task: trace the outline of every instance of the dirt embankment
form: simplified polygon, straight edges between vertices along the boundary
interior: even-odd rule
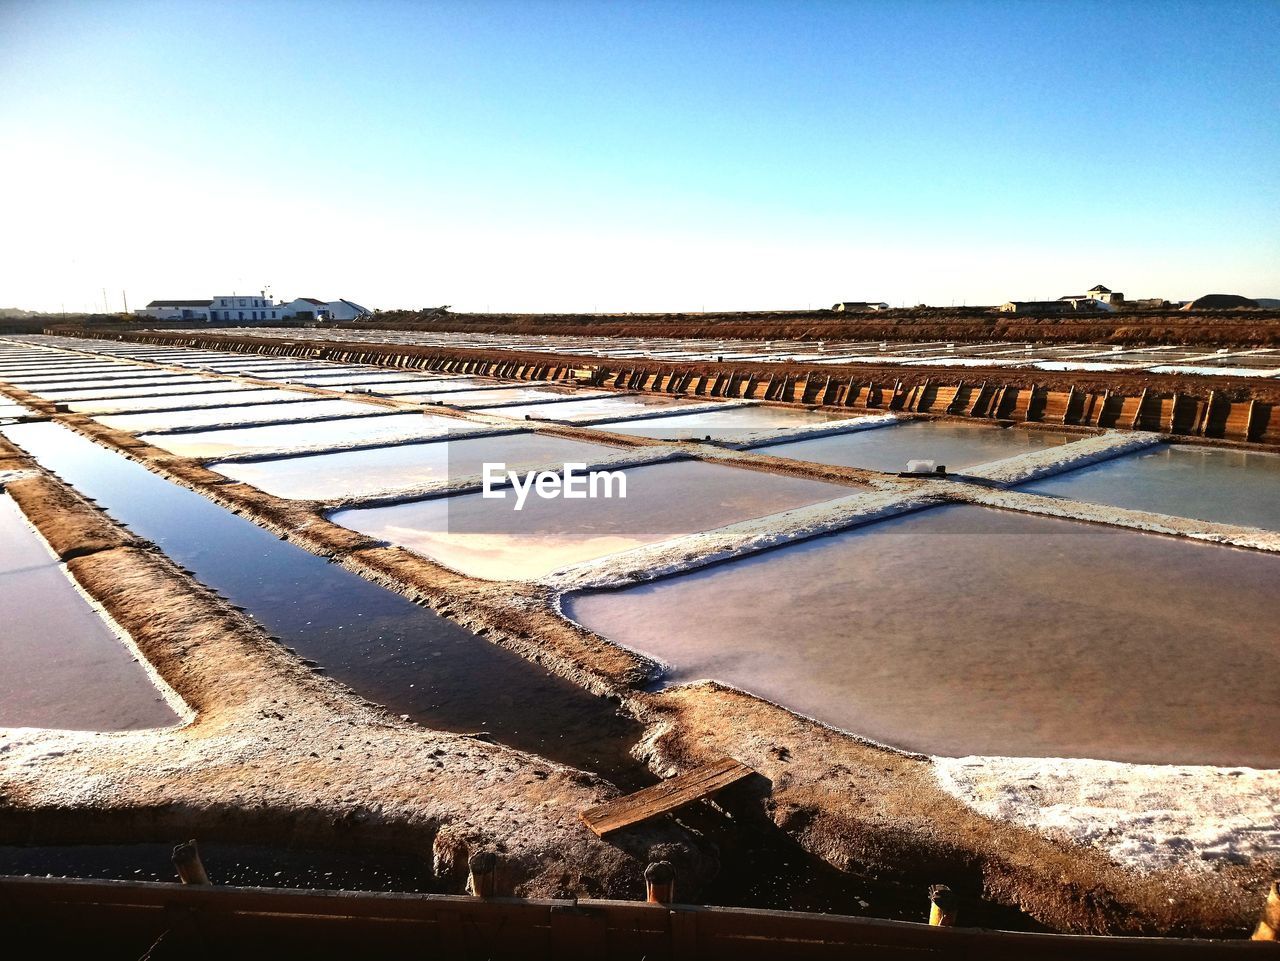
[[[654,768],[682,768],[730,753],[760,772],[754,802],[743,801],[744,810],[766,816],[813,853],[843,870],[924,886],[942,881],[957,891],[981,891],[992,900],[1013,905],[1057,930],[1100,934],[1189,935],[1234,938],[1246,936],[1266,892],[1257,865],[1194,873],[1168,870],[1140,874],[1120,868],[1098,851],[1053,840],[1010,823],[986,819],[939,788],[928,760],[870,744],[711,681],[644,696],[643,719],[650,725],[645,754]]]
[[[651,858],[676,859],[692,891],[715,870],[707,845],[676,825],[659,823],[622,832],[607,843],[595,838],[579,820],[578,812],[617,794],[609,784],[592,775],[475,738],[438,732],[396,719],[315,670],[263,634],[253,621],[176,569],[162,554],[113,524],[105,515],[52,477],[39,473],[7,484],[13,499],[67,561],[71,574],[127,630],[149,662],[196,715],[192,723],[169,729],[106,735],[71,731],[13,729],[0,732],[0,839],[25,843],[111,842],[194,837],[250,843],[313,843],[365,850],[380,848],[415,851],[435,867],[441,891],[461,891],[468,854],[481,848],[499,851],[507,889],[530,896],[636,896],[643,890],[642,869]],[[31,466],[2,439],[0,459]]]
[[[352,327],[477,333],[825,340],[983,341],[1090,342],[1113,344],[1179,344],[1213,346],[1272,346],[1280,344],[1280,310],[1181,311],[1177,310],[1133,310],[1097,315],[1018,315],[986,307],[961,308],[897,309],[877,312],[793,311],[641,314],[499,314],[387,311]]]
[[[402,357],[468,361],[496,361],[536,368],[550,364],[594,370],[605,374],[621,371],[680,373],[696,375],[735,374],[743,379],[754,374],[762,383],[772,378],[816,378],[886,386],[898,384],[904,391],[925,384],[989,384],[1016,389],[1110,393],[1136,397],[1144,392],[1170,397],[1176,394],[1203,400],[1213,394],[1221,400],[1280,404],[1280,382],[1253,377],[1215,376],[1137,372],[1049,371],[1013,368],[971,368],[941,364],[928,366],[891,364],[811,364],[799,362],[679,361],[636,358],[610,359],[567,351],[553,355],[532,351],[383,344],[337,340],[309,340],[301,330],[297,342],[310,344],[328,356],[341,356],[346,352],[357,354],[369,365]],[[202,331],[197,335],[201,345],[215,349],[267,354],[281,343],[280,339]],[[138,331],[122,335],[125,339],[152,344],[180,344],[194,335],[177,331]],[[46,402],[11,388],[11,396],[42,411],[52,409]],[[68,336],[101,336],[101,332],[67,328],[59,333]]]

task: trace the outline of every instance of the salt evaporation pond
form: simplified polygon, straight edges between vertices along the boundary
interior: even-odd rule
[[[147,396],[81,400],[68,403],[72,411],[91,414],[123,413],[198,408],[314,399],[314,395],[276,389],[247,386],[239,388],[223,383],[221,391],[189,394],[184,393]]]
[[[63,567],[8,494],[0,494],[0,653],[5,668],[0,674],[0,727],[30,727],[101,731],[134,730],[172,725],[180,719],[119,636],[77,590]]]
[[[559,402],[582,395],[589,396],[593,392],[553,386],[521,387],[487,390],[468,390],[432,393],[425,399],[432,403],[440,403],[462,408],[487,407],[522,402],[554,401]],[[397,392],[391,396],[403,399],[411,399],[419,395],[414,392]]]
[[[927,459],[954,471],[1080,440],[1079,435],[1053,431],[1004,428],[988,425],[932,421],[908,421],[875,429],[826,436],[752,448],[759,453],[824,464],[893,472],[904,471],[910,459]]]
[[[1280,454],[1197,446],[1160,445],[1026,485],[1020,490],[1107,505],[1280,531]]]
[[[61,402],[85,400],[139,397],[181,396],[225,392],[229,384],[225,381],[193,377],[176,377],[162,384],[108,388],[93,388],[58,391],[49,398]]]
[[[738,435],[756,431],[786,429],[846,420],[856,415],[852,413],[816,411],[743,404],[728,406],[720,410],[596,425],[599,429],[660,439],[682,440],[699,439],[709,436],[714,440],[732,440]]]
[[[716,678],[840,728],[906,749],[948,756],[975,754],[1097,758],[1134,762],[1280,767],[1280,746],[1268,722],[1276,706],[1274,677],[1264,668],[1280,656],[1280,556],[1118,529],[964,505],[940,507],[629,589],[569,596],[563,605],[568,616],[608,638],[669,663],[671,682]]]
[[[544,499],[531,492],[520,511],[514,510],[514,492],[503,499],[484,498],[480,492],[379,507],[342,509],[332,515],[333,522],[417,552],[469,576],[497,580],[532,579],[568,566],[681,535],[706,530],[852,494],[854,490],[845,486],[694,461],[674,461],[626,469],[626,498]]]
[[[526,432],[496,436],[413,444],[238,463],[213,463],[212,469],[277,496],[298,499],[333,499],[409,489],[419,485],[480,477],[485,463],[505,463],[508,468],[559,466],[569,462],[593,463],[618,451],[615,447]]]
[[[358,417],[316,421],[302,421],[267,426],[220,429],[174,434],[139,434],[139,439],[182,456],[197,458],[214,457],[326,446],[385,443],[440,435],[452,430],[474,429],[476,425],[458,418],[407,412],[373,417]]]
[[[578,422],[601,418],[614,417],[655,410],[665,410],[694,405],[692,401],[657,395],[603,396],[549,404],[534,403],[526,405],[489,408],[479,407],[478,411],[513,418],[526,418]]]
[[[619,715],[612,704],[475,635],[460,626],[321,557],[308,553],[192,491],[173,483],[53,422],[0,427],[3,434],[140,536],[150,540],[202,582],[242,608],[265,629],[368,699],[431,727],[452,732],[488,731],[501,743],[600,773],[624,786],[648,782],[647,771],[627,753],[641,731],[636,723]]]
[[[4,378],[9,382],[33,393],[46,393],[53,394],[63,390],[73,390],[91,388],[108,388],[126,386],[150,386],[170,383],[184,375],[176,374],[164,371],[127,369],[118,373],[77,376],[68,375],[55,378]]]
[[[321,374],[312,374],[294,378],[299,382],[307,385],[333,389],[350,386],[371,385],[383,385],[393,383],[401,383],[410,386],[428,384],[433,382],[427,379],[406,381],[402,371],[387,370],[374,372],[363,371],[355,372],[328,372]]]
[[[402,377],[396,380],[387,380],[363,386],[367,391],[384,396],[394,396],[399,392],[406,392],[421,391],[423,387],[431,387],[438,381],[426,378],[407,380]]]
[[[385,416],[394,412],[387,408],[373,405],[335,399],[324,399],[312,401],[175,411],[100,416],[96,418],[105,425],[129,432],[141,432],[184,427],[212,427],[231,424],[367,416]]]
[[[13,367],[0,370],[0,377],[13,383],[51,381],[66,377],[74,379],[92,379],[106,377],[115,372],[137,370],[133,365],[110,363],[95,364],[69,363],[62,365],[46,365]]]
[[[508,382],[491,378],[477,377],[456,377],[431,381],[425,380],[407,389],[405,393],[416,395],[423,394],[449,392],[468,389],[504,388],[510,386]]]

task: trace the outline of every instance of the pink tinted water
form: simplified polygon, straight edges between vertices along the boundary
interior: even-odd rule
[[[532,467],[559,466],[567,462],[591,463],[618,451],[613,447],[533,433],[522,433],[448,441],[441,441],[241,463],[212,464],[214,470],[278,496],[299,499],[331,499],[366,496],[378,492],[392,492],[425,484],[480,476],[486,463]]]
[[[0,495],[0,653],[5,668],[0,673],[0,726],[106,731],[127,730],[171,725],[179,720],[130,651],[74,587],[66,573],[8,495]]]
[[[849,487],[692,461],[678,461],[627,469],[626,498],[544,499],[531,492],[521,511],[515,511],[513,493],[501,499],[483,498],[480,493],[336,512],[331,518],[337,523],[408,548],[471,576],[499,580],[538,578],[563,567],[681,535],[720,527],[736,522],[851,494]]]
[[[1200,763],[1270,767],[1280,766],[1280,747],[1267,721],[1276,705],[1274,678],[1266,666],[1280,658],[1280,556],[970,506],[950,505],[631,589],[574,596],[565,602],[568,615],[606,637],[670,663],[673,682],[714,677],[841,728],[907,749],[944,755],[988,754],[1085,757],[1156,763]]]

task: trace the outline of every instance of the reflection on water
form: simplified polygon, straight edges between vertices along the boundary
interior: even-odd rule
[[[714,411],[599,425],[600,429],[661,439],[688,439],[709,437],[720,440],[732,440],[740,432],[773,429],[785,429],[850,419],[849,413],[804,410],[753,405],[737,405]]]
[[[526,387],[522,386],[489,390],[466,390],[432,393],[427,399],[432,402],[437,402],[459,407],[468,408],[487,406],[522,401],[544,401],[561,399],[577,395],[582,392],[570,388],[551,386],[537,387]],[[416,391],[398,392],[392,395],[403,399],[411,399],[418,395]]]
[[[503,499],[486,498],[478,493],[380,507],[343,510],[332,515],[335,522],[386,541],[406,547],[471,576],[501,580],[537,578],[567,566],[661,540],[848,495],[854,491],[843,486],[692,461],[679,461],[626,469],[626,498],[544,499],[531,490],[520,511],[514,510],[515,494],[509,490]]]
[[[411,488],[417,485],[480,476],[486,463],[541,466],[569,462],[591,462],[616,452],[614,447],[526,432],[499,436],[406,445],[241,463],[213,464],[212,469],[278,496],[303,499],[331,499]]]
[[[67,401],[137,397],[156,397],[165,396],[171,401],[176,397],[191,395],[226,392],[228,385],[225,381],[215,381],[193,377],[177,377],[162,384],[151,384],[140,386],[105,388],[92,388],[60,391],[55,394],[43,394],[56,401]]]
[[[892,472],[905,470],[909,459],[931,460],[954,471],[1078,440],[1075,435],[1039,430],[1004,429],[987,425],[926,421],[914,421],[866,431],[834,435],[756,448],[759,453],[825,464]]]
[[[370,700],[431,727],[458,732],[490,731],[502,743],[604,774],[622,785],[635,785],[649,776],[627,753],[639,734],[639,725],[618,715],[609,703],[392,592],[286,542],[190,490],[173,483],[53,422],[0,427],[2,433],[137,533],[157,543],[166,554],[254,617],[265,629]]]
[[[139,396],[84,400],[71,403],[70,407],[72,411],[95,414],[138,412],[175,408],[196,408],[299,400],[310,395],[287,391],[249,387],[230,389],[224,382],[222,391],[203,393],[195,393],[191,395]]]
[[[358,416],[387,416],[387,408],[366,404],[334,399],[325,399],[284,404],[251,404],[240,407],[100,416],[96,419],[108,426],[131,432],[140,432],[175,427],[192,427],[264,421],[285,421],[315,418]]]
[[[1036,482],[1020,489],[1033,493],[1051,495],[1115,506],[1280,531],[1280,454],[1194,446],[1163,445]]]
[[[502,416],[522,419],[526,417],[567,421],[582,421],[601,417],[618,416],[654,409],[667,409],[691,405],[691,401],[657,395],[613,396],[606,395],[550,404],[533,404],[495,408],[486,412]]]
[[[965,506],[946,506],[724,564],[707,570],[621,591],[582,594],[565,600],[568,615],[606,637],[669,662],[673,682],[715,677],[842,728],[908,749],[945,755],[986,754],[1088,757],[1140,762],[1233,764],[1272,767],[1280,765],[1280,748],[1266,720],[1275,708],[1274,678],[1259,665],[1273,663],[1280,652],[1275,626],[1280,620],[1280,557],[1116,529]]]
[[[441,435],[449,431],[475,427],[456,418],[409,413],[371,417],[347,418],[311,422],[303,421],[259,427],[219,429],[168,435],[141,434],[139,439],[177,454],[189,457],[211,457],[253,452],[353,443],[375,443]]]
[[[445,379],[417,381],[405,389],[405,393],[415,395],[445,392],[450,392],[474,388],[500,387],[507,382],[498,379],[479,377],[455,377]],[[390,392],[385,389],[380,389],[380,393]]]

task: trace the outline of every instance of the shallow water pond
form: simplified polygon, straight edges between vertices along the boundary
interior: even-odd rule
[[[91,414],[126,413],[174,409],[212,407],[300,400],[315,396],[296,392],[249,386],[233,389],[235,384],[223,384],[221,391],[186,393],[77,400],[68,403],[72,411]]]
[[[742,435],[759,431],[789,429],[850,419],[854,414],[842,412],[813,411],[757,405],[732,405],[720,410],[657,418],[634,420],[617,424],[605,423],[596,425],[601,429],[626,434],[636,434],[657,439],[688,440],[709,437],[714,440],[731,441]]]
[[[334,513],[334,522],[417,552],[471,576],[500,580],[537,578],[564,567],[685,534],[717,528],[741,521],[848,495],[855,490],[839,485],[694,461],[675,461],[626,469],[626,498],[601,496],[586,499],[540,498],[532,491],[517,512],[513,490],[501,498],[485,498],[480,492],[379,507],[346,509]]]
[[[1040,430],[1028,430],[987,425],[929,421],[909,421],[874,429],[752,448],[759,453],[825,464],[891,472],[904,471],[909,460],[926,459],[955,471],[1079,440],[1078,435]]]
[[[460,625],[281,539],[239,516],[54,422],[1,427],[0,432],[140,536],[147,538],[206,585],[242,607],[268,631],[368,699],[429,726],[455,732],[488,731],[502,743],[600,773],[623,785],[637,786],[648,781],[647,771],[628,754],[641,728],[617,713],[614,705],[471,633]]]
[[[176,376],[163,382],[110,388],[89,388],[70,390],[60,390],[54,394],[49,395],[49,399],[62,402],[97,399],[107,399],[137,397],[167,397],[222,392],[228,389],[228,382],[196,377]]]
[[[620,416],[652,410],[676,409],[683,406],[691,406],[694,402],[666,396],[641,394],[628,396],[602,396],[549,404],[535,404],[501,407],[490,409],[478,408],[483,412],[514,418],[544,419],[571,422],[578,422],[601,418]]]
[[[77,590],[65,569],[9,496],[0,492],[0,652],[5,668],[0,674],[0,727],[31,727],[102,731],[119,731],[169,726],[180,720],[122,640]]]
[[[493,378],[479,377],[453,377],[437,380],[424,380],[413,385],[398,393],[414,396],[422,394],[444,393],[471,389],[496,388],[500,389],[509,386],[509,382]]]
[[[464,408],[489,407],[518,402],[552,401],[558,403],[567,402],[567,398],[590,398],[593,392],[549,385],[545,386],[518,386],[488,390],[468,390],[434,393],[425,398],[429,402]],[[408,400],[416,395],[412,392],[397,392],[393,396]]]
[[[317,400],[279,404],[252,404],[243,406],[149,413],[106,415],[95,418],[105,425],[129,432],[155,431],[168,428],[205,427],[278,421],[301,421],[316,418],[331,418],[373,416],[387,416],[391,413],[384,407],[336,399]]]
[[[344,444],[371,444],[442,435],[451,430],[475,429],[475,425],[457,418],[406,412],[373,417],[344,418],[312,422],[304,421],[256,427],[217,429],[176,434],[139,434],[140,439],[180,455],[199,458]]]
[[[1280,746],[1265,722],[1276,706],[1273,678],[1259,667],[1280,657],[1280,557],[1118,529],[962,505],[936,508],[625,590],[578,594],[564,602],[569,617],[619,643],[669,662],[671,681],[716,678],[838,727],[906,749],[937,754],[1089,757],[1139,762],[1280,766]]]
[[[1020,490],[1114,506],[1280,531],[1280,454],[1198,446],[1160,445],[1023,486]]]
[[[453,481],[480,476],[486,463],[504,463],[513,469],[518,465],[539,467],[574,462],[590,463],[618,452],[615,447],[526,432],[496,436],[413,444],[240,463],[212,464],[214,470],[278,496],[299,499],[334,499],[407,489],[429,483]]]

